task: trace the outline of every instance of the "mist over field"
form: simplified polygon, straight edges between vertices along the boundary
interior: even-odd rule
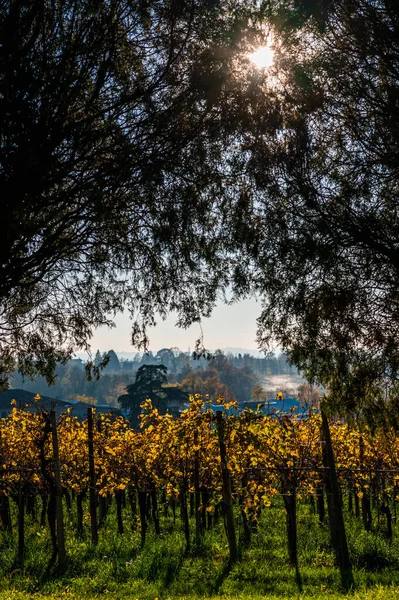
[[[283,389],[291,392],[292,393],[296,393],[299,385],[306,383],[306,381],[300,374],[294,375],[295,374],[286,375],[276,375],[264,377],[260,378],[260,384],[265,392],[272,392]]]

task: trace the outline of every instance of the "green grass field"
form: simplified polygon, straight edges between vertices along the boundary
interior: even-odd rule
[[[328,526],[320,526],[309,504],[302,502],[299,507],[298,522],[298,570],[288,565],[285,530],[285,514],[278,499],[274,506],[264,511],[258,531],[253,537],[249,546],[240,548],[240,561],[231,567],[228,563],[228,550],[222,518],[212,530],[206,532],[201,546],[186,552],[183,532],[179,520],[173,529],[171,514],[161,519],[162,533],[158,538],[150,525],[146,543],[142,548],[136,524],[132,531],[132,518],[127,508],[124,513],[125,532],[123,536],[117,535],[114,504],[100,533],[98,547],[91,547],[88,520],[85,536],[81,539],[75,536],[75,515],[66,513],[68,566],[65,574],[58,573],[56,567],[48,568],[51,546],[48,531],[27,518],[26,541],[26,558],[23,570],[16,565],[16,531],[13,537],[1,532],[0,579],[0,600],[53,599],[58,598],[68,600],[97,597],[147,600],[198,599],[238,600],[326,598],[349,598],[366,600],[399,598],[399,527],[394,523],[394,539],[391,543],[384,537],[384,522],[378,527],[376,514],[374,532],[365,532],[360,521],[347,515],[347,530],[349,547],[354,569],[354,589],[343,591],[339,570],[334,567],[334,558],[330,547]]]

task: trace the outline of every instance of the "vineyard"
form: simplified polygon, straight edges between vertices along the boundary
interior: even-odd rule
[[[140,532],[141,544],[145,545],[148,526],[153,527],[156,535],[161,535],[160,513],[170,514],[174,525],[180,518],[187,550],[199,544],[204,533],[221,519],[227,536],[230,561],[238,559],[237,536],[249,545],[263,513],[282,497],[285,509],[288,544],[288,560],[295,565],[297,560],[296,514],[298,501],[308,501],[321,523],[330,522],[331,540],[339,567],[350,568],[349,558],[345,556],[345,531],[340,531],[339,506],[344,498],[347,510],[357,516],[367,531],[373,528],[373,512],[388,538],[392,539],[392,522],[396,522],[396,501],[399,496],[399,436],[394,430],[375,431],[337,420],[324,429],[321,415],[309,412],[304,418],[282,415],[267,416],[248,410],[232,416],[205,410],[201,398],[191,398],[190,407],[177,418],[159,415],[148,400],[144,403],[140,430],[132,430],[124,419],[94,414],[90,408],[86,422],[64,413],[56,424],[54,412],[29,412],[15,408],[9,417],[1,421],[0,436],[1,473],[0,488],[0,516],[4,531],[11,533],[14,527],[11,505],[17,506],[19,564],[23,564],[25,553],[24,529],[29,518],[38,520],[44,528],[47,522],[53,550],[51,561],[58,559],[62,567],[66,561],[63,507],[68,511],[76,509],[76,533],[82,536],[89,524],[92,544],[96,545],[111,502],[115,502],[118,533],[122,535],[126,527],[125,508],[129,509],[129,524]],[[334,474],[339,485],[339,501],[334,495]],[[332,444],[333,464],[328,454],[329,436]]]

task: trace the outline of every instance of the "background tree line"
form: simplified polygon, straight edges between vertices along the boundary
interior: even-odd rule
[[[88,380],[81,359],[70,360],[67,364],[57,364],[55,383],[49,387],[44,377],[37,376],[32,380],[24,377],[16,371],[12,380],[12,388],[19,388],[65,400],[84,396],[95,399],[99,404],[106,403],[117,405],[119,397],[126,393],[126,387],[134,383],[138,369],[144,365],[164,365],[167,369],[167,383],[189,394],[198,394],[206,395],[215,400],[220,394],[228,401],[235,399],[242,402],[250,399],[253,391],[264,376],[285,374],[289,375],[298,373],[288,362],[286,354],[269,354],[263,358],[254,357],[248,354],[240,355],[224,354],[218,350],[210,361],[205,358],[194,359],[193,355],[172,349],[163,348],[155,354],[151,352],[136,356],[134,360],[119,360],[117,354],[112,350],[107,353],[110,358],[99,379]],[[94,362],[103,361],[103,356],[98,350]]]

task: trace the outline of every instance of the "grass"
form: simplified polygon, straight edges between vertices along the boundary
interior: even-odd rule
[[[348,592],[343,591],[339,572],[334,566],[334,558],[329,542],[328,528],[319,524],[309,505],[303,502],[299,505],[298,524],[298,570],[288,565],[285,532],[285,517],[281,502],[277,501],[274,506],[264,511],[257,533],[253,535],[250,546],[240,545],[240,561],[231,567],[228,562],[228,547],[221,519],[211,531],[206,532],[200,546],[186,553],[183,531],[178,520],[173,529],[171,515],[161,517],[162,534],[158,538],[150,526],[146,542],[142,548],[137,524],[132,528],[132,518],[128,510],[124,512],[125,532],[123,536],[116,534],[116,520],[113,507],[100,533],[98,547],[90,545],[89,522],[84,538],[74,535],[76,514],[66,516],[68,567],[61,575],[56,567],[48,568],[51,549],[48,531],[27,518],[26,541],[26,559],[23,569],[16,566],[16,538],[2,533],[0,537],[0,600],[44,600],[90,598],[102,597],[111,599],[166,600],[237,600],[318,599],[389,600],[399,598],[399,528],[395,524],[393,542],[386,540],[383,527],[372,532],[365,532],[360,521],[347,515],[348,544],[354,567],[354,588]]]

